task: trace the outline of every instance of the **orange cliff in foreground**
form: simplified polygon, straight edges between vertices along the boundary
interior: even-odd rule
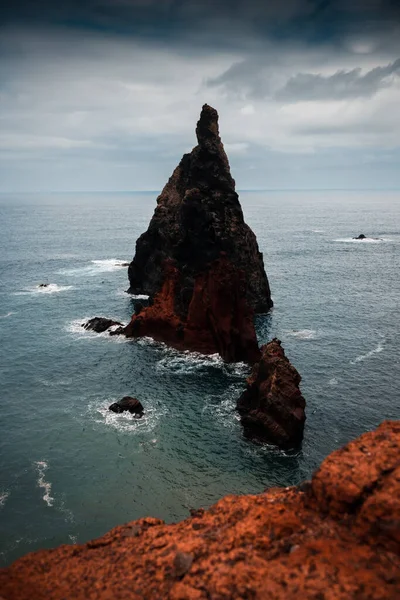
[[[192,518],[170,526],[157,519],[145,518],[116,528],[101,538],[81,546],[64,546],[27,555],[0,573],[0,594],[3,600],[120,599],[222,600],[229,599],[316,599],[320,600],[400,598],[400,421],[383,423],[377,430],[363,435],[326,459],[310,482],[298,487],[269,490],[259,495],[225,497],[208,510],[193,511]]]

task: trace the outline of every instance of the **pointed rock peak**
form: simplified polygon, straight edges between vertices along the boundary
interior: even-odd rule
[[[208,142],[213,141],[220,142],[218,123],[218,113],[215,109],[208,105],[204,104],[201,112],[199,121],[197,122],[196,133],[199,145],[203,145]]]

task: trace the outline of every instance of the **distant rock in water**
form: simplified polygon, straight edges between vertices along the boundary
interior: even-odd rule
[[[107,318],[101,317],[94,317],[86,322],[81,326],[87,330],[92,330],[98,333],[102,333],[114,326],[118,326],[122,327],[122,323]]]
[[[275,339],[261,347],[261,358],[259,363],[255,364],[251,374],[247,381],[247,387],[237,402],[237,408],[241,416],[241,422],[248,437],[258,438],[285,448],[295,447],[302,442],[305,419],[305,401],[299,389],[301,378],[299,374],[286,357],[280,341]]]
[[[143,406],[140,401],[132,397],[126,396],[119,401],[110,405],[109,410],[116,413],[121,413],[128,410],[131,414],[134,414],[136,418],[140,418],[144,415],[144,410]]]
[[[361,240],[366,239],[366,236],[364,234],[360,234],[359,236],[352,238],[356,240]]]
[[[42,288],[46,288],[50,285],[46,283],[42,283],[37,287]]]
[[[255,235],[245,222],[226,154],[219,135],[217,110],[204,104],[196,130],[198,144],[191,153],[184,156],[157,200],[157,206],[147,231],[137,240],[135,256],[128,270],[130,285],[129,292],[136,294],[148,294],[154,299],[153,305],[142,310],[127,327],[127,335],[149,335],[172,345],[208,353],[219,352],[227,361],[242,360],[254,361],[254,355],[259,356],[253,322],[253,313],[267,312],[272,306],[269,284],[264,268],[263,257],[259,251]]]

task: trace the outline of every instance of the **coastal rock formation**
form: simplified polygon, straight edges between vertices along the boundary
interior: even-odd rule
[[[135,415],[136,418],[140,418],[144,415],[144,410],[143,406],[140,401],[132,397],[126,396],[117,402],[110,405],[109,410],[116,413],[121,413],[125,411],[129,411],[130,413]]]
[[[108,318],[100,317],[95,317],[82,324],[82,327],[87,330],[92,330],[98,333],[102,333],[114,326],[118,326],[122,327],[121,323]]]
[[[211,264],[207,270],[199,274],[195,279],[190,302],[185,316],[179,316],[176,311],[176,301],[181,292],[181,273],[171,261],[166,261],[164,282],[160,292],[156,294],[152,304],[136,313],[124,331],[127,337],[149,336],[157,340],[165,342],[179,349],[187,349],[207,354],[219,353],[226,362],[243,361],[253,363],[259,359],[260,354],[253,322],[253,312],[249,307],[245,298],[246,280],[243,272],[236,270],[223,254],[220,259]]]
[[[252,372],[247,381],[247,387],[237,402],[237,406],[246,435],[264,440],[285,448],[297,446],[302,441],[305,419],[305,401],[299,389],[301,377],[286,357],[279,339],[273,339],[272,341],[261,347],[261,360],[253,366]]]
[[[359,236],[352,238],[356,240],[361,240],[366,239],[366,236],[363,234],[362,234],[358,235]]]
[[[207,353],[219,352],[227,360],[254,360],[253,356],[247,357],[247,339],[241,340],[237,349],[233,349],[243,329],[251,339],[251,348],[256,342],[254,328],[249,326],[254,313],[267,312],[272,306],[269,285],[255,235],[245,222],[226,154],[219,135],[217,111],[204,104],[196,130],[198,144],[190,153],[185,155],[157,199],[157,206],[148,228],[137,240],[135,256],[128,270],[131,293],[149,295],[154,301],[153,306],[141,313],[139,322],[132,323],[128,329],[129,335],[151,335],[170,344]],[[238,311],[245,315],[245,325],[241,324]],[[194,315],[194,307],[199,308],[201,316]],[[221,289],[226,286],[233,296]],[[224,321],[220,330],[219,317]]]
[[[192,517],[178,524],[166,525],[159,519],[144,518],[113,529],[103,537],[83,545],[61,547],[28,554],[0,573],[1,596],[7,600],[59,600],[72,597],[76,600],[151,600],[155,598],[174,600],[288,599],[295,598],[319,600],[380,600],[400,598],[400,421],[384,422],[377,430],[363,435],[326,459],[309,483],[290,488],[274,488],[258,495],[225,497],[208,510],[192,510]]]
[[[185,154],[158,198],[156,208],[147,231],[140,236],[136,244],[136,253],[128,271],[131,293],[154,296],[161,288],[165,280],[164,261],[169,259],[180,272],[180,293],[176,300],[176,311],[180,319],[186,315],[198,274],[208,270],[210,264],[219,259],[222,251],[234,268],[246,272],[245,295],[249,306],[256,312],[267,312],[272,305],[268,281],[255,235],[245,222],[226,154],[219,135],[217,110],[204,104],[196,130],[198,144],[189,154]]]

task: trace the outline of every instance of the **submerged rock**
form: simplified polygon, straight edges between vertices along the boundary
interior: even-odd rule
[[[366,236],[364,234],[360,234],[359,236],[352,238],[356,240],[361,240],[366,239]]]
[[[143,406],[140,401],[132,397],[126,396],[119,401],[110,405],[109,410],[116,413],[121,413],[128,410],[131,414],[134,414],[136,418],[140,418],[144,415],[144,410]]]
[[[122,328],[122,323],[107,318],[101,317],[95,317],[82,324],[82,327],[88,330],[92,330],[98,333],[102,333],[114,326],[121,326]]]
[[[247,387],[237,402],[237,407],[245,433],[248,437],[257,438],[277,445],[284,448],[296,447],[302,442],[305,419],[305,400],[302,395],[299,388],[301,377],[285,355],[280,340],[276,339],[261,347],[261,359],[253,368],[252,372],[247,381]]]
[[[257,343],[253,323],[253,312],[267,312],[272,306],[269,284],[264,268],[263,257],[259,251],[255,235],[245,222],[226,154],[219,135],[217,110],[204,104],[196,130],[198,144],[191,153],[184,156],[158,198],[156,208],[148,229],[137,241],[135,256],[129,268],[130,292],[136,294],[149,294],[154,300],[153,305],[134,317],[127,329],[127,335],[149,335],[175,346],[210,353],[218,352],[227,360],[246,360],[253,362]]]
[[[159,519],[147,517],[115,528],[99,539],[80,545],[63,545],[55,549],[30,553],[0,572],[1,595],[8,600],[59,600],[73,596],[75,600],[142,599],[163,598],[172,600],[241,599],[273,599],[380,600],[400,598],[400,421],[384,422],[377,430],[365,434],[327,457],[310,482],[297,487],[273,488],[257,495],[225,497],[208,510],[192,511],[192,517],[179,523],[167,525]]]

